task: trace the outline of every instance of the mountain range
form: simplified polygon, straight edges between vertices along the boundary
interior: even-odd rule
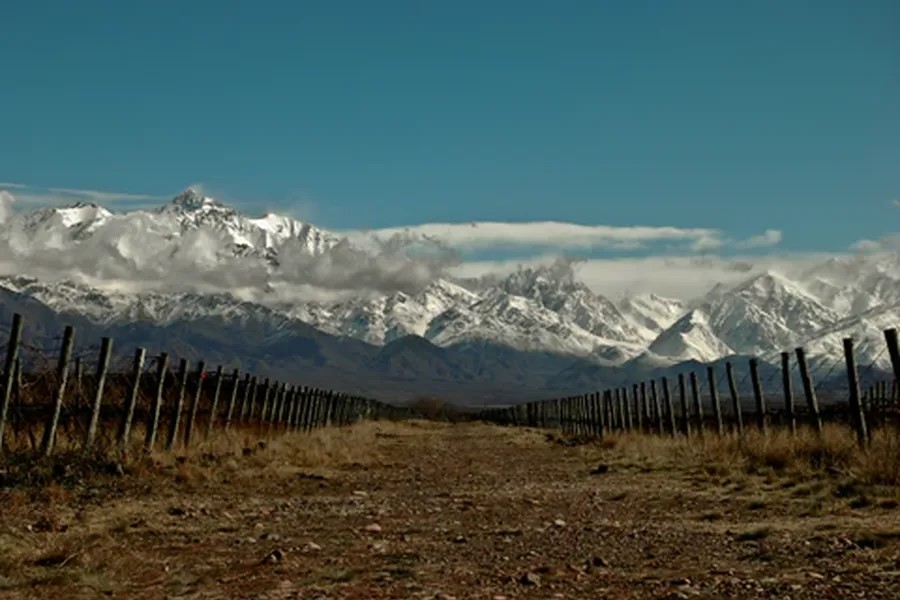
[[[757,356],[776,365],[781,351],[805,346],[814,370],[842,361],[842,338],[856,338],[859,365],[889,369],[882,330],[900,325],[900,253],[831,258],[792,278],[776,272],[757,273],[736,285],[718,285],[699,297],[686,301],[648,294],[609,299],[577,280],[570,265],[564,262],[474,282],[431,273],[412,258],[396,252],[398,242],[365,235],[343,236],[288,217],[270,214],[253,219],[191,189],[158,209],[116,213],[89,203],[16,214],[0,225],[0,240],[20,269],[0,278],[0,318],[6,323],[12,311],[26,313],[29,337],[50,342],[65,322],[77,325],[80,342],[90,345],[106,334],[115,338],[118,348],[145,345],[150,352],[162,351],[318,385],[384,397],[407,398],[429,393],[472,403],[505,402],[570,393],[630,382],[649,374],[667,373],[730,356]],[[360,266],[385,272],[401,290],[380,290],[376,282],[367,293],[301,300],[278,293],[284,286],[333,283],[332,266]],[[199,287],[190,291],[171,287],[180,278]],[[127,274],[120,286],[107,283],[118,274]],[[387,264],[382,255],[389,250],[398,262]]]

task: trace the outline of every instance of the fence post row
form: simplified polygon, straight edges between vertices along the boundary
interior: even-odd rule
[[[186,358],[179,359],[174,403],[166,409],[169,356],[162,352],[157,359],[155,384],[146,415],[145,451],[153,449],[160,429],[160,416],[168,415],[167,449],[172,449],[180,438],[185,448],[191,444],[198,421],[208,414],[204,438],[209,438],[216,427],[255,426],[259,433],[310,431],[326,427],[343,427],[367,419],[400,419],[415,416],[413,411],[342,393],[259,378],[236,369],[227,377],[222,365],[217,366],[212,394],[205,394],[206,363],[198,360],[195,384],[185,416],[185,396],[191,376]],[[636,431],[672,435],[704,434],[705,415],[697,372],[678,373],[678,411],[667,376],[583,394],[483,411],[477,417],[504,425],[558,428],[568,434],[600,438],[610,433]],[[66,326],[55,371],[54,392],[39,449],[43,456],[53,455],[65,401],[71,363],[76,369],[77,398],[90,397],[88,421],[82,444],[85,453],[95,448],[113,345],[112,338],[102,338],[93,382],[84,380],[84,360],[79,356],[73,362],[74,328]],[[866,446],[871,440],[870,427],[884,423],[885,411],[900,402],[900,350],[896,328],[883,331],[893,373],[893,381],[866,381],[863,395],[852,338],[843,339],[849,418],[860,446]],[[4,437],[18,372],[24,360],[19,357],[24,325],[22,315],[14,314],[0,381],[0,454],[5,450]],[[128,448],[134,415],[139,403],[146,349],[136,348],[114,445],[120,455]],[[803,347],[794,348],[807,409],[808,422],[821,434],[823,418]],[[790,352],[780,352],[784,415],[778,422],[797,433],[798,417],[791,376]],[[756,428],[764,433],[769,426],[769,413],[758,358],[749,358],[749,376],[755,403]],[[743,408],[732,362],[725,360],[725,373],[732,404],[732,427],[739,437],[744,435]],[[718,394],[715,367],[707,365],[707,391],[717,434],[725,434],[725,420]],[[227,399],[220,401],[226,379],[230,382]],[[64,427],[70,422],[72,411],[66,411]],[[186,419],[183,433],[180,429],[182,416]]]

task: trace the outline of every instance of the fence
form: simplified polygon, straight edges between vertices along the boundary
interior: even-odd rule
[[[804,348],[794,350],[804,402],[798,404],[795,394],[790,352],[782,352],[780,369],[773,370],[766,381],[762,382],[760,361],[754,357],[747,360],[754,408],[746,412],[731,360],[725,363],[724,373],[717,373],[714,366],[707,366],[704,372],[678,373],[675,383],[677,402],[669,378],[665,377],[585,394],[482,411],[479,416],[484,420],[504,425],[561,429],[566,434],[600,437],[612,432],[641,431],[649,433],[690,436],[711,430],[721,436],[729,430],[742,437],[750,419],[757,430],[765,431],[772,425],[786,426],[795,434],[799,423],[807,422],[821,433],[825,421],[847,422],[854,428],[859,445],[866,446],[870,440],[870,428],[893,422],[900,425],[898,406],[900,402],[900,354],[897,329],[884,330],[885,347],[869,367],[870,372],[884,351],[889,354],[893,372],[892,380],[872,381],[863,394],[852,338],[843,339],[843,364],[846,369],[846,398],[839,402],[820,403]],[[777,374],[781,380],[781,410],[771,410],[766,387]],[[727,384],[728,406],[724,408],[721,392],[723,375]],[[841,361],[833,363],[826,376],[826,380]],[[706,394],[701,393],[705,383]]]
[[[60,428],[66,429],[83,452],[97,451],[101,438],[121,456],[132,446],[136,424],[144,424],[142,448],[146,451],[162,446],[169,450],[188,447],[200,437],[209,437],[215,429],[252,428],[268,435],[290,431],[310,431],[324,427],[349,425],[362,420],[410,418],[415,411],[356,396],[265,379],[235,369],[227,374],[221,365],[210,372],[202,359],[193,369],[186,358],[179,358],[176,371],[167,352],[148,360],[145,348],[136,348],[126,369],[118,370],[113,362],[113,339],[103,338],[98,350],[94,373],[85,373],[88,352],[73,357],[75,330],[67,326],[61,336],[55,368],[32,360],[37,366],[30,372],[23,372],[23,349],[43,356],[45,349],[31,347],[22,341],[23,316],[14,314],[0,384],[0,454],[5,452],[4,436],[8,428],[18,438],[27,435],[32,449],[45,457],[51,456],[56,448]],[[39,443],[31,426],[43,422],[43,432]],[[122,400],[109,402],[111,396]]]

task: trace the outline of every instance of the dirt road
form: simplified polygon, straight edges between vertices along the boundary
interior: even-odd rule
[[[890,501],[851,504],[815,482],[779,480],[765,475],[728,478],[632,461],[596,446],[569,447],[547,440],[545,434],[474,424],[369,425],[318,450],[329,458],[269,448],[234,458],[208,453],[167,469],[104,479],[68,489],[54,486],[32,498],[15,489],[0,498],[0,597],[19,598],[497,598],[900,598],[900,513]]]

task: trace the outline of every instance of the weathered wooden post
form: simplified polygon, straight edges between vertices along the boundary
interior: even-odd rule
[[[797,426],[790,369],[790,352],[781,352],[781,363],[782,381],[785,409],[789,428],[792,435],[796,433]]]
[[[178,391],[171,418],[166,447],[169,450],[173,449],[177,440],[183,408],[184,398],[186,392],[188,375],[188,361],[184,358],[180,359],[178,375]]]
[[[61,349],[57,367],[57,373],[58,385],[55,397],[53,410],[44,432],[41,447],[41,452],[46,458],[52,454],[55,444],[57,428],[63,405],[74,341],[75,332],[73,326],[65,326]]]
[[[678,382],[680,406],[681,410],[681,432],[686,436],[691,436],[690,414],[687,397],[684,373],[678,373]]]
[[[89,451],[93,446],[97,432],[106,378],[107,377],[113,342],[111,338],[105,337],[101,339],[101,346],[96,376],[97,382],[94,396],[91,407],[91,414],[83,445],[84,451]]]
[[[250,395],[247,407],[247,414],[246,421],[248,425],[251,423],[254,417],[256,400],[260,390],[261,385],[257,377],[253,376],[251,379]]]
[[[695,423],[698,433],[702,436],[704,432],[704,417],[702,405],[699,392],[698,379],[695,371],[690,371],[689,376],[693,408],[696,420]]]
[[[660,435],[664,433],[664,422],[660,400],[657,391],[656,379],[650,381],[650,387],[653,415],[653,417],[656,433]]]
[[[269,406],[271,395],[271,382],[270,378],[265,378],[263,382],[262,399],[259,413],[257,419],[257,426],[261,431],[264,421],[269,410]]]
[[[267,420],[267,435],[271,435],[272,431],[277,425],[284,393],[284,383],[274,382],[274,392],[272,396],[271,406]]]
[[[219,365],[216,370],[215,377],[216,383],[215,383],[211,407],[206,430],[205,437],[209,438],[212,432],[215,423],[219,401],[223,380],[223,366]]]
[[[802,383],[808,408],[813,420],[813,424],[818,434],[821,434],[823,430],[823,424],[815,391],[809,372],[804,349],[798,346],[795,350]]]
[[[231,391],[227,408],[225,422],[225,429],[229,429],[231,426],[238,394],[239,384],[239,378],[240,374],[239,369],[234,369],[231,379],[232,383]]]
[[[23,318],[21,314],[15,313],[13,317],[4,365],[2,385],[0,389],[2,396],[0,396],[0,455],[3,451],[3,440],[13,388],[15,365],[17,361],[22,334],[23,324]]]
[[[252,378],[248,372],[244,378],[244,391],[241,402],[240,410],[238,414],[238,421],[244,423],[247,421],[249,413],[249,409],[252,399],[252,389],[255,384],[255,378]]]
[[[146,349],[138,347],[136,350],[133,363],[131,385],[124,409],[118,435],[117,448],[121,457],[126,450],[130,436],[134,412],[140,388],[140,382],[144,364]]]
[[[900,341],[898,341],[898,330],[895,328],[885,329],[884,334],[885,340],[887,345],[894,375],[894,381],[900,383]]]
[[[640,381],[640,390],[641,412],[642,417],[643,431],[649,431],[652,425],[652,421],[650,417],[648,402],[648,398],[646,381]]]
[[[726,374],[730,393],[732,401],[735,420],[735,429],[739,436],[743,436],[744,429],[742,409],[741,403],[734,376],[733,369],[731,362],[727,360],[726,365]]]
[[[858,375],[854,352],[853,338],[844,338],[843,342],[849,389],[849,399],[851,415],[856,430],[858,443],[861,447],[865,447],[869,440],[866,420],[860,399],[860,395]]]
[[[621,394],[622,392],[623,409],[625,417],[625,427],[626,431],[632,431],[634,427],[633,414],[631,410],[631,406],[628,394],[628,387],[622,387]]]
[[[184,439],[184,447],[187,448],[189,447],[201,399],[203,382],[205,378],[205,361],[200,361],[198,365],[195,393],[190,406],[188,418],[186,425]]]
[[[169,355],[164,352],[159,355],[157,365],[156,384],[156,388],[148,418],[144,447],[147,452],[151,451],[155,445],[158,432],[159,422],[159,418],[163,403],[166,378],[168,371],[168,365]]]
[[[717,430],[717,435],[722,436],[724,433],[724,423],[721,405],[718,395],[716,383],[715,370],[713,366],[707,366],[707,377],[710,393],[710,397]]]
[[[677,431],[675,414],[674,413],[674,407],[670,391],[669,381],[666,377],[662,377],[663,398],[665,409],[665,419],[668,432],[671,436],[675,436]]]
[[[766,432],[767,416],[767,411],[766,402],[759,375],[758,366],[758,360],[752,357],[749,361],[750,374],[756,409],[756,418],[758,430],[764,433]]]
[[[632,413],[634,416],[634,429],[639,432],[643,431],[644,425],[640,402],[640,386],[636,383],[632,385]]]

